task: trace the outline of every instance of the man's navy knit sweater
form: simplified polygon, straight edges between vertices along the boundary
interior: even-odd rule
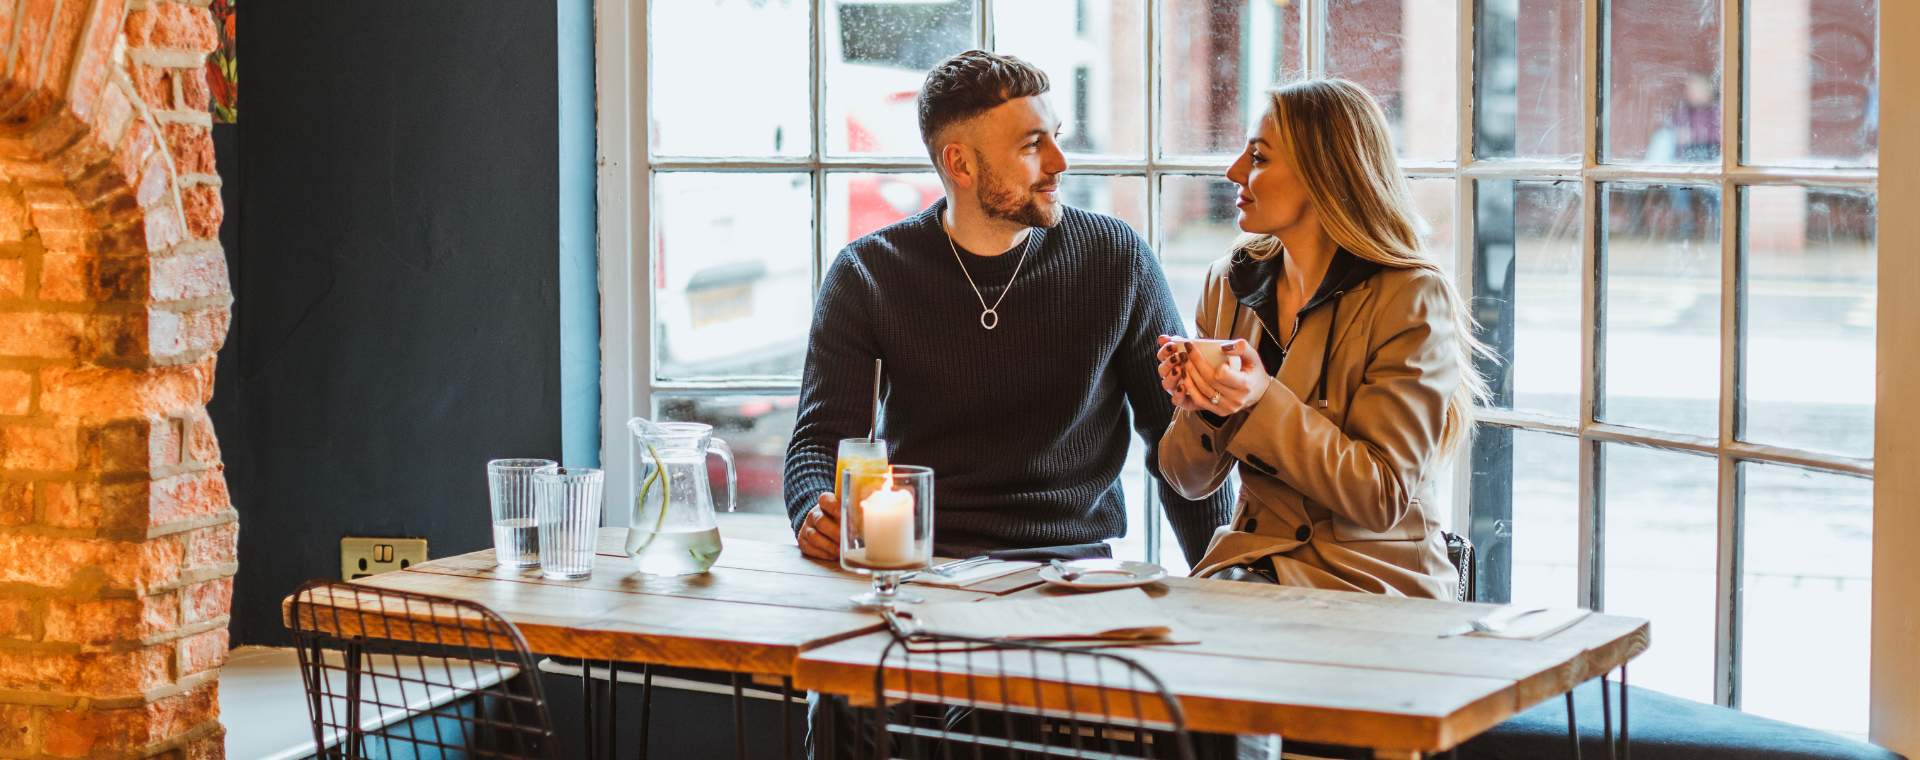
[[[874,358],[884,359],[884,412],[880,429],[893,463],[930,466],[936,474],[935,543],[941,554],[1082,544],[1120,537],[1127,524],[1120,474],[1133,431],[1147,442],[1146,464],[1158,480],[1156,448],[1173,410],[1156,377],[1155,336],[1184,332],[1163,275],[1150,249],[1130,227],[1117,219],[1068,207],[1057,227],[1031,229],[1026,262],[1008,285],[1022,254],[1019,247],[994,257],[957,252],[990,305],[1009,287],[994,331],[982,328],[980,303],[957,261],[941,224],[945,202],[847,245],[824,274],[812,323],[796,428],[788,449],[784,485],[788,512],[796,527],[821,493],[831,491],[838,440],[868,434]],[[1190,563],[1203,552],[1214,528],[1228,520],[1232,495],[1224,488],[1206,500],[1189,501],[1159,482],[1166,513]]]

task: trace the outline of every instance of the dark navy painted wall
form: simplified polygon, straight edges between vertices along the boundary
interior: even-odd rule
[[[284,643],[277,602],[302,579],[339,573],[338,540],[345,534],[426,536],[434,557],[483,548],[490,542],[483,467],[488,457],[561,455],[556,8],[550,3],[459,0],[278,0],[251,4],[237,18],[242,77],[239,124],[215,129],[228,216],[223,230],[236,300],[232,332],[221,355],[213,412],[242,529],[232,631],[235,644]]]

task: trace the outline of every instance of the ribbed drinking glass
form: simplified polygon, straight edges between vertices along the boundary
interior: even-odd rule
[[[533,477],[536,491],[539,534],[539,559],[543,575],[548,578],[568,580],[590,577],[603,501],[604,472],[598,469],[553,467],[536,472]]]
[[[519,568],[534,567],[540,563],[532,475],[540,469],[557,466],[555,461],[543,459],[497,459],[487,462],[487,471],[496,562],[501,566]]]

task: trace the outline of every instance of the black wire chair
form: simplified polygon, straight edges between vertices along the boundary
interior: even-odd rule
[[[893,641],[884,649],[874,680],[870,735],[855,754],[883,758],[1041,758],[1050,757],[1194,759],[1194,747],[1180,703],[1155,674],[1132,659],[1117,654],[1067,645],[903,632],[895,620]]]
[[[478,758],[554,758],[555,746],[547,705],[527,644],[516,628],[486,607],[462,600],[321,580],[301,585],[284,614],[296,641],[318,758],[443,756],[453,754]]]

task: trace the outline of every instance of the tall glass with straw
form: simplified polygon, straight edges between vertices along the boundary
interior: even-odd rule
[[[885,441],[877,437],[877,427],[879,418],[882,380],[882,360],[876,358],[874,364],[874,380],[869,433],[866,437],[841,439],[838,443],[834,481],[835,493],[844,517],[848,495],[845,486],[847,472],[866,473],[883,471],[888,466],[888,453]]]

